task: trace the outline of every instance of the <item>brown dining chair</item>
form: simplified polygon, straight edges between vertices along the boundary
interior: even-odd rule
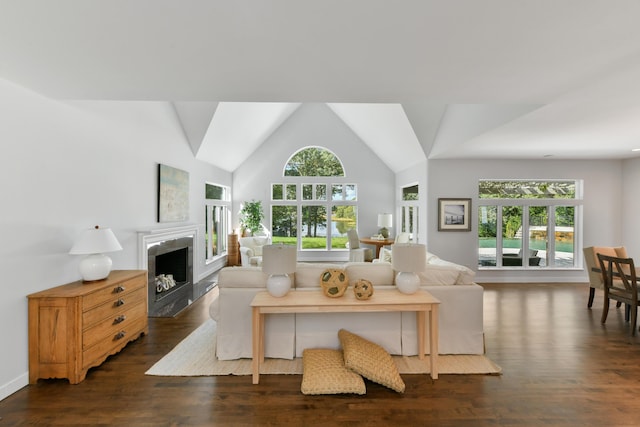
[[[600,268],[597,256],[598,252],[607,255],[622,258],[628,258],[627,252],[624,246],[613,247],[601,246],[592,246],[583,248],[584,258],[590,286],[587,308],[591,308],[593,303],[596,289],[604,290],[604,286],[602,274],[600,271],[594,271]],[[619,301],[616,307],[620,307],[621,303]]]
[[[598,258],[602,273],[604,288],[604,304],[601,323],[605,323],[609,309],[609,303],[610,299],[626,304],[626,312],[625,319],[631,323],[631,336],[635,336],[637,325],[638,287],[635,266],[632,258],[621,258],[605,255],[598,253]]]

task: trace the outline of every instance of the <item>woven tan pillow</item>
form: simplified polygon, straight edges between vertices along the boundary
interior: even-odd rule
[[[364,381],[362,377],[344,366],[344,360],[342,351],[330,349],[305,349],[303,352],[303,375],[301,388],[301,392],[306,395],[331,394],[337,394],[350,393],[362,395],[366,393],[366,389]]]
[[[396,365],[390,354],[382,347],[357,335],[343,329],[341,329],[338,334],[343,349],[345,366],[355,372],[372,381],[390,388],[400,393],[404,392],[405,385],[399,373]]]

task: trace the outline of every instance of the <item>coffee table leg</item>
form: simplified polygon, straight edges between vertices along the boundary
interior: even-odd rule
[[[429,313],[430,337],[430,353],[431,375],[431,379],[438,379],[438,356],[439,352],[438,345],[439,341],[438,312],[438,304],[432,304]]]
[[[260,365],[263,354],[261,354],[261,346],[260,344],[262,339],[261,334],[262,329],[261,325],[263,316],[260,312],[259,307],[253,307],[252,310],[252,378],[253,384],[259,384]]]

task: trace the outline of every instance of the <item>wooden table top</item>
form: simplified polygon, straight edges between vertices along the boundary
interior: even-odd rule
[[[407,311],[424,310],[425,305],[432,304],[440,304],[439,300],[426,291],[420,290],[413,294],[404,294],[394,289],[387,289],[375,290],[373,296],[367,300],[358,300],[350,289],[343,296],[335,298],[327,297],[321,290],[310,289],[308,290],[293,290],[282,297],[273,297],[266,291],[262,291],[256,294],[250,306],[264,308],[268,307],[307,312],[344,312],[347,307],[351,311]]]

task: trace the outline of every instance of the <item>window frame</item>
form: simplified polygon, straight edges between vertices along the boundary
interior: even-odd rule
[[[581,253],[583,230],[582,224],[583,202],[583,180],[575,179],[499,179],[494,180],[480,179],[478,183],[478,192],[481,181],[510,182],[566,182],[571,181],[575,183],[575,198],[481,198],[478,193],[478,205],[476,209],[476,216],[478,223],[476,238],[477,249],[476,252],[478,270],[494,270],[498,269],[509,270],[573,270],[582,268],[582,257]],[[530,223],[529,219],[530,207],[547,207],[548,220],[547,225],[547,238],[546,261],[544,266],[530,266],[528,262],[524,262],[524,258],[521,266],[504,266],[502,261],[503,247],[502,235],[503,227],[503,207],[518,206],[522,208],[522,242],[521,247],[522,253],[528,253],[529,249]],[[555,265],[555,240],[556,226],[555,219],[556,207],[570,206],[574,208],[573,229],[574,236],[573,247],[573,264],[569,266]],[[496,207],[496,265],[482,265],[480,255],[480,222],[481,218],[480,211],[482,207]]]
[[[227,239],[227,235],[231,234],[231,188],[227,186],[211,182],[205,181],[205,194],[204,198],[205,214],[205,248],[204,252],[205,256],[205,264],[209,264],[223,257],[228,255]],[[207,198],[207,186],[213,186],[221,188],[222,198]],[[217,209],[221,224],[216,227],[213,225],[214,213]],[[212,246],[208,243],[213,240],[215,231],[217,231],[217,243],[216,247],[217,251],[213,251]]]
[[[271,199],[269,212],[270,218],[269,224],[272,231],[272,240],[277,241],[277,236],[273,235],[273,208],[277,206],[296,206],[297,249],[301,251],[347,251],[348,247],[340,248],[333,247],[332,239],[336,237],[328,230],[333,230],[333,224],[332,213],[335,206],[353,206],[356,213],[356,230],[358,222],[358,185],[350,181],[345,180],[344,182],[334,179],[342,177],[331,177],[330,181],[308,179],[311,177],[285,177],[287,182],[278,182],[270,184]],[[325,226],[327,231],[325,247],[320,249],[303,248],[303,225],[303,208],[309,206],[321,206],[327,214],[327,222]],[[296,185],[296,200],[286,199],[273,199],[273,190],[276,185],[286,189],[286,185]],[[304,198],[304,186],[311,186],[311,198]],[[340,186],[341,190],[339,199],[334,199],[333,188]],[[319,185],[325,188],[324,192],[317,198]],[[355,193],[355,198],[350,198],[348,188]]]

